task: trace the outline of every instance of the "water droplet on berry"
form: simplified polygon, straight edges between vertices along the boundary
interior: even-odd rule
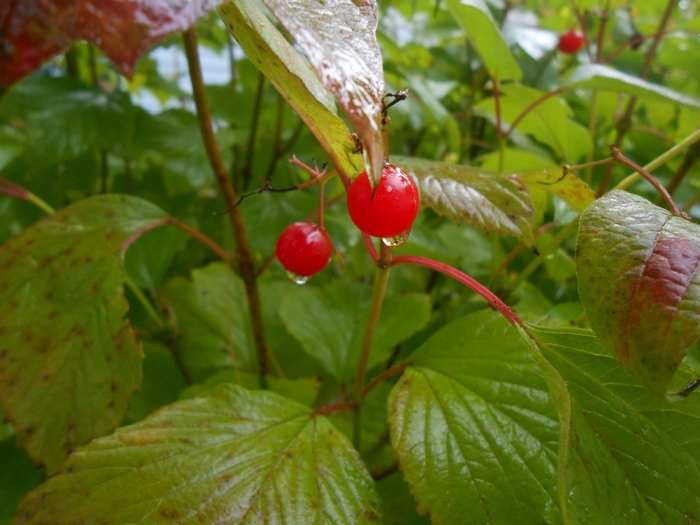
[[[299,275],[287,270],[286,273],[289,278],[295,283],[301,285],[302,285],[309,281],[310,277],[311,276],[303,276]]]
[[[386,238],[381,238],[382,242],[387,246],[392,247],[396,247],[401,245],[406,242],[411,232],[411,228],[410,228],[400,234],[392,237]]]

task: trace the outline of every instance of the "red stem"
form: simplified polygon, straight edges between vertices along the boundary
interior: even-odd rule
[[[365,387],[363,393],[363,399],[372,390],[379,384],[388,378],[394,375],[398,374],[402,372],[408,367],[409,363],[400,363],[384,371],[370,381]]]
[[[356,406],[352,403],[348,402],[339,402],[332,404],[326,405],[319,408],[314,411],[314,415],[324,415],[344,410],[354,410]]]
[[[525,109],[513,122],[503,136],[508,137],[529,112],[549,98],[558,94],[562,92],[565,88],[561,87],[554,90],[544,94],[543,96],[536,100]]]
[[[377,262],[379,258],[379,255],[372,241],[372,237],[363,232],[362,235],[365,246],[368,254],[374,263],[378,263]]]
[[[5,194],[9,196],[24,200],[28,199],[29,191],[22,187],[4,178],[0,177],[0,194]]]
[[[198,230],[172,217],[168,217],[168,223],[188,234],[208,247],[222,259],[226,264],[231,265],[232,259],[226,251],[221,246]]]
[[[420,256],[398,256],[393,259],[392,266],[400,264],[414,264],[424,266],[440,272],[460,282],[480,295],[507,319],[511,324],[520,326],[525,328],[525,322],[492,292],[487,288],[466,274],[447,264]]]

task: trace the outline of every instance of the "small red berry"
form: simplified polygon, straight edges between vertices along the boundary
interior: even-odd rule
[[[375,237],[390,238],[398,236],[410,229],[415,219],[419,209],[419,191],[412,178],[394,165],[386,164],[376,188],[372,191],[367,172],[362,172],[352,183],[348,192],[348,210],[351,218],[356,226],[363,232]]]
[[[298,276],[308,277],[322,270],[329,262],[332,252],[332,244],[326,231],[317,225],[304,222],[297,222],[287,227],[282,233],[277,241],[276,250],[277,257],[286,270]]]
[[[585,42],[585,37],[579,30],[571,29],[561,34],[558,45],[559,50],[563,53],[568,54],[573,54],[579,51]]]

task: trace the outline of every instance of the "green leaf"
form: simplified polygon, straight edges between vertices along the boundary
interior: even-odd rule
[[[568,78],[564,84],[565,87],[570,89],[585,88],[607,91],[624,92],[631,95],[635,95],[649,100],[668,101],[691,108],[700,109],[700,100],[675,91],[664,86],[651,83],[636,76],[630,75],[601,64],[586,64],[578,67]]]
[[[700,226],[675,216],[640,197],[621,191],[615,191],[596,201],[581,217],[576,260],[580,295],[593,330],[637,380],[659,394],[665,394],[678,366],[694,341],[700,338],[700,293],[698,265],[700,258]]]
[[[14,438],[0,440],[0,456],[2,460],[2,467],[0,471],[0,525],[7,525],[16,506],[28,491],[39,485],[44,479],[44,473],[34,465],[24,452],[18,449]]]
[[[385,89],[382,55],[376,38],[378,19],[378,10],[376,1],[336,0],[331,2],[314,0],[262,0],[302,50],[324,86],[333,93],[355,127],[364,147],[368,162],[366,167],[371,179],[378,181],[384,164],[385,154],[382,120],[382,112]]]
[[[134,108],[127,94],[119,91],[107,92],[101,89],[89,87],[71,78],[35,77],[19,84],[3,98],[2,113],[10,117],[24,120],[24,126],[34,163],[51,164],[77,157],[94,146],[111,151],[129,146],[134,130]]]
[[[392,157],[392,161],[413,176],[419,186],[422,205],[429,207],[458,224],[467,222],[489,233],[514,236],[529,246],[534,246],[533,227],[534,211],[528,190],[523,182],[516,175],[500,173],[464,165],[456,165],[406,157]]]
[[[596,197],[595,192],[582,180],[572,173],[568,172],[564,174],[561,168],[550,169],[529,173],[519,174],[519,176],[530,188],[534,187],[547,190],[561,199],[578,212],[582,212],[591,204],[595,201]]]
[[[502,316],[489,310],[454,320],[436,333],[411,356],[412,363],[394,388],[390,400],[391,439],[401,468],[422,513],[429,512],[433,523],[488,524],[512,524],[517,515],[517,524],[561,523],[557,490],[557,448],[558,429],[557,414],[537,365],[520,335]]]
[[[253,392],[225,384],[194,399],[179,402],[161,410],[141,423],[119,429],[113,435],[96,440],[70,457],[61,472],[28,496],[18,507],[15,523],[44,524],[99,522],[105,525],[133,523],[172,524],[226,523],[230,524],[307,523],[342,525],[375,524],[380,521],[378,496],[367,470],[348,440],[324,418],[315,416],[310,409],[269,392]]]
[[[214,263],[206,267],[192,270],[192,281],[179,277],[173,279],[166,284],[163,295],[173,314],[176,327],[176,344],[185,367],[190,370],[195,381],[203,379],[219,368],[234,368],[244,371],[255,371],[257,367],[257,359],[243,281],[225,263]]]
[[[483,61],[490,76],[497,81],[510,80],[518,81],[522,77],[522,73],[487,6],[482,0],[447,0],[446,4],[452,15],[468,36],[471,43],[476,49]]]
[[[333,101],[308,64],[294,49],[267,18],[252,0],[235,0],[219,7],[219,12],[231,33],[241,46],[248,57],[272,83],[304,121],[329,155],[338,169],[350,175],[354,174],[362,169],[362,158],[352,153],[355,145],[345,124],[335,113]]]
[[[134,197],[107,195],[83,200],[30,227],[0,248],[0,397],[9,420],[13,421],[19,442],[36,462],[45,465],[49,473],[53,473],[74,448],[110,431],[119,424],[126,411],[130,397],[140,383],[142,350],[135,333],[123,317],[128,308],[122,289],[125,273],[121,254],[126,242],[141,230],[152,228],[165,220],[164,212],[148,202]]]
[[[591,150],[592,142],[588,130],[579,124],[572,120],[573,112],[566,102],[561,97],[551,97],[537,105],[518,123],[516,129],[520,132],[531,136],[540,142],[550,147],[564,163],[574,163]],[[500,96],[499,100],[502,123],[504,130],[547,93],[521,85],[514,84],[501,86],[499,90]],[[482,114],[488,115],[495,123],[495,104],[493,98],[488,98],[475,105],[475,110]]]
[[[319,362],[330,373],[340,381],[353,378],[358,359],[372,294],[371,287],[338,281],[322,289],[308,287],[302,288],[284,298],[280,308],[280,314],[289,333],[300,342],[305,351]],[[430,297],[424,294],[412,293],[399,296],[389,296],[385,299],[368,364],[369,368],[387,359],[393,347],[419,330],[428,323],[430,311]]]
[[[591,331],[578,329],[550,329],[529,327],[539,346],[535,351],[557,405],[561,423],[561,441],[559,469],[563,513],[568,524],[623,523],[645,525],[694,523],[698,519],[700,506],[700,456],[697,445],[697,436],[700,431],[700,396],[694,394],[680,403],[671,404],[636,383],[604,349]],[[688,381],[694,377],[685,371],[681,380]]]

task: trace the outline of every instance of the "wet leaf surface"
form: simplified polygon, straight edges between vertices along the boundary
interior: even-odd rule
[[[99,522],[103,525],[133,523],[171,524],[227,523],[231,524],[312,523],[335,525],[375,524],[380,522],[379,503],[372,479],[349,441],[324,418],[314,416],[309,408],[269,392],[252,392],[230,385],[223,385],[192,399],[178,402],[159,411],[140,423],[119,429],[113,435],[96,440],[70,457],[59,474],[27,496],[16,513],[14,524],[45,524]]]
[[[392,443],[401,468],[415,498],[420,513],[430,513],[432,524],[510,524],[516,522],[524,524],[561,523],[557,490],[558,421],[556,411],[537,365],[520,335],[499,313],[484,311],[454,320],[435,334],[411,356],[412,366],[408,368],[394,388],[389,402]]]
[[[697,268],[700,257],[700,226],[678,217],[640,197],[621,191],[615,191],[596,201],[581,217],[577,251],[577,269],[580,295],[592,327],[601,340],[638,381],[660,394],[664,394],[678,366],[690,347],[700,336],[700,276]]]
[[[100,48],[124,74],[131,75],[140,56],[151,45],[165,36],[186,29],[224,0],[11,0],[4,6],[0,6],[0,86],[8,86],[38,68],[48,59],[67,48],[76,39],[87,40]]]
[[[374,179],[378,181],[384,161],[384,141],[381,131],[382,108],[385,88],[382,57],[376,37],[378,18],[376,0],[264,0],[265,4],[295,40],[316,72],[323,85],[333,93],[355,127],[364,145]]]
[[[537,340],[539,348],[534,350],[559,411],[561,426],[561,444],[559,460],[559,471],[563,513],[567,523],[622,523],[636,525],[684,524],[697,522],[700,517],[700,448],[697,443],[700,432],[700,397],[695,393],[679,403],[669,403],[637,383],[608,353],[591,330],[530,327],[530,332]],[[694,375],[683,369],[674,386],[681,386],[693,379]]]
[[[275,86],[309,127],[326,151],[331,155],[333,163],[340,169],[351,176],[362,169],[362,160],[360,156],[352,153],[355,145],[345,124],[336,114],[334,100],[309,65],[267,18],[252,0],[235,0],[220,6],[219,12],[229,31],[241,46],[249,58]]]
[[[133,392],[140,385],[142,349],[135,333],[123,317],[128,308],[122,289],[125,273],[121,252],[123,243],[139,230],[158,224],[166,217],[161,210],[146,201],[132,197],[110,195],[85,199],[28,228],[0,248],[0,397],[8,418],[14,423],[19,443],[35,461],[46,466],[49,473],[53,473],[74,448],[114,429],[122,420]]]
[[[514,236],[529,246],[534,246],[533,228],[534,212],[528,189],[518,176],[511,174],[504,174],[470,166],[449,164],[408,157],[392,157],[392,162],[411,174],[417,182],[420,190],[421,205],[429,207],[458,224],[468,223],[481,229],[487,233],[495,233]]]

